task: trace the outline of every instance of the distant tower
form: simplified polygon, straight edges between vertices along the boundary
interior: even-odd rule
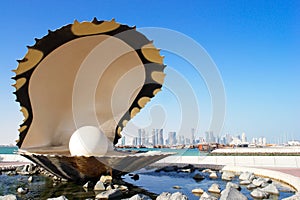
[[[242,135],[242,139],[241,137],[242,143],[246,143],[247,141],[246,135],[243,131]]]
[[[164,143],[163,133],[163,129],[159,129],[158,138],[158,143],[159,145],[163,145]]]
[[[154,128],[152,131],[152,144],[153,146],[157,145],[156,140],[157,142],[156,137],[156,132]]]
[[[142,141],[142,129],[138,129],[138,134],[137,145],[141,145]]]
[[[191,130],[192,138],[191,136],[192,140],[192,145],[194,145],[196,143],[195,138],[195,128],[192,128]]]
[[[169,132],[169,136],[168,134],[169,138],[168,136],[168,141],[170,145],[176,145],[177,144],[176,133],[177,132]]]

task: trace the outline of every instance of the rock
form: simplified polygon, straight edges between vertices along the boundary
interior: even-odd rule
[[[33,177],[31,175],[28,179],[28,182],[32,182],[33,181]]]
[[[171,172],[179,170],[178,169],[178,167],[176,166],[168,166],[164,167],[160,169],[156,170],[156,172],[164,171],[165,172]]]
[[[249,172],[242,172],[239,177],[240,180],[247,180],[252,181],[250,180],[253,175],[253,173]]]
[[[195,171],[195,167],[193,165],[189,164],[190,165],[187,165],[181,168],[181,171],[184,172],[190,173]]]
[[[28,193],[29,189],[28,188],[24,188],[20,187],[17,189],[17,192],[20,194],[24,194]]]
[[[226,189],[222,191],[221,196],[219,200],[247,200],[248,198],[235,188],[233,187],[227,187],[226,185]]]
[[[114,189],[112,185],[108,185],[106,188],[106,190],[110,190],[115,189],[115,187]]]
[[[241,187],[237,184],[230,182],[229,181],[226,185],[226,189],[231,188],[231,187],[236,189],[240,191],[241,189]]]
[[[181,186],[176,186],[178,185],[172,187],[175,189],[181,189]]]
[[[137,194],[128,199],[131,200],[150,200],[152,199],[148,196],[143,194]]]
[[[216,173],[217,172],[211,172],[209,176],[211,179],[215,179],[218,178],[218,177]]]
[[[239,184],[242,185],[249,185],[251,182],[248,180],[243,180],[242,182],[241,180]]]
[[[160,194],[156,199],[157,200],[169,200],[172,194],[168,192],[164,192]]]
[[[191,169],[180,169],[180,172],[189,173],[193,172],[192,171]]]
[[[217,198],[213,196],[208,194],[209,193],[204,192],[201,196],[199,200],[217,200]]]
[[[103,183],[111,183],[112,181],[112,177],[108,175],[109,176],[104,176],[103,174],[100,178],[100,181]]]
[[[98,194],[97,194],[95,198],[98,199],[120,199],[121,195],[122,197],[122,192],[120,190],[116,189],[112,189],[112,190],[105,191]]]
[[[263,188],[268,186],[270,184],[266,182],[265,182],[263,183],[262,183],[260,187]]]
[[[46,200],[69,200],[64,196],[61,196],[53,198],[49,198]]]
[[[214,172],[210,169],[205,169],[201,171],[204,173],[210,173]]]
[[[200,188],[196,188],[192,190],[192,193],[197,194],[203,194],[204,192],[204,190]]]
[[[269,197],[269,194],[259,189],[255,189],[249,194],[253,197],[259,199],[265,199]]]
[[[252,182],[252,184],[253,184],[258,187],[260,187],[264,182],[265,184],[265,179],[261,178],[256,178],[258,179],[254,179]]]
[[[250,183],[247,187],[248,190],[251,190],[257,188],[257,186],[251,183],[251,185]]]
[[[136,181],[137,180],[139,180],[139,175],[137,174],[135,174],[130,178]]]
[[[11,194],[3,196],[0,196],[0,200],[17,200],[17,197],[15,195]]]
[[[187,196],[183,194],[180,192],[176,192],[172,194],[170,198],[170,200],[188,200]]]
[[[205,177],[198,173],[194,175],[193,178],[194,179],[197,181],[201,181],[201,180],[205,179]]]
[[[88,188],[86,189],[91,188],[93,187],[93,183],[90,181],[86,182],[83,186],[83,188]]]
[[[228,171],[223,171],[222,176],[221,175],[222,180],[227,180],[228,181],[232,180],[235,176],[236,175],[232,172]]]
[[[272,184],[272,180],[269,178],[265,178],[265,182],[270,184],[271,182]]]
[[[105,189],[105,187],[103,183],[104,182],[98,181],[94,187],[94,190],[99,191],[104,191]]]
[[[128,187],[123,185],[121,185],[116,188],[119,189],[121,191],[128,191]]]
[[[279,192],[277,188],[274,184],[269,184],[269,185],[261,189],[263,191],[270,194],[279,195]]]
[[[220,186],[218,184],[214,183],[215,184],[212,184],[208,190],[209,192],[214,193],[220,194],[221,190],[220,191]]]

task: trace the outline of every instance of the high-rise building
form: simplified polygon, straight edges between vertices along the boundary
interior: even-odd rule
[[[151,134],[152,138],[152,144],[153,146],[157,145],[156,132],[154,128],[152,131],[152,136]]]
[[[205,134],[205,139],[207,143],[212,143],[216,142],[216,140],[214,136],[213,131],[206,131]]]
[[[138,138],[136,137],[134,137],[132,143],[133,146],[137,146],[138,142]]]
[[[176,145],[177,144],[176,133],[177,132],[169,132],[169,133],[168,137],[169,135],[168,139],[169,145]]]
[[[243,131],[242,135],[242,139],[241,137],[242,143],[246,143],[247,142],[247,138],[245,133]]]
[[[158,136],[158,145],[163,145],[164,143],[163,133],[163,129],[159,129]]]
[[[141,145],[142,143],[142,129],[138,129],[138,134],[137,141],[137,145]]]
[[[191,133],[192,145],[194,145],[196,143],[195,138],[195,128],[193,128],[191,129]]]

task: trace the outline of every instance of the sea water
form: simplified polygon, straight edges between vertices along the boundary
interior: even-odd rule
[[[16,146],[0,146],[0,154],[14,154],[18,151],[18,147]]]

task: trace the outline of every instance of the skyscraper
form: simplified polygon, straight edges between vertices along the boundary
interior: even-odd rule
[[[164,143],[163,133],[163,129],[159,129],[158,136],[158,145],[163,145]]]
[[[169,133],[168,137],[169,135],[168,140],[170,145],[176,145],[177,144],[176,133],[177,132],[169,132]]]
[[[195,139],[195,128],[192,128],[191,131],[192,136],[191,137],[193,146],[196,142]]]

